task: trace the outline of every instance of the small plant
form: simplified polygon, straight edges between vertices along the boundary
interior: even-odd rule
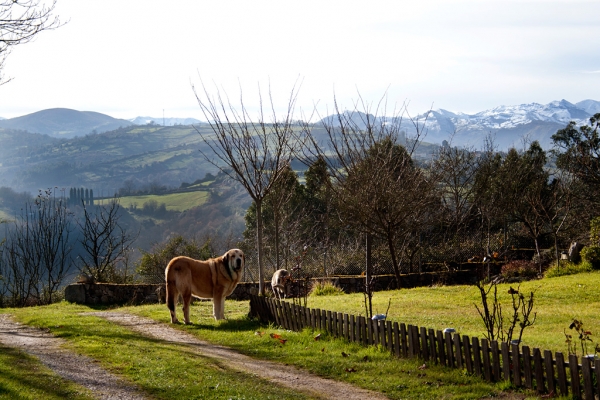
[[[551,267],[545,272],[544,277],[546,278],[550,278],[576,274],[580,273],[591,272],[593,269],[590,263],[586,261],[584,261],[578,264],[568,261],[560,260],[560,268],[555,265]]]
[[[588,350],[588,345],[594,345],[594,357],[600,352],[600,344],[595,344],[591,337],[593,332],[584,329],[582,321],[574,319],[570,325],[569,324],[569,329],[574,330],[577,334],[579,342],[579,346],[581,347],[582,356],[586,356],[589,355]],[[568,347],[568,353],[577,355],[577,346],[574,342],[573,335],[567,333],[565,328],[564,333],[566,338],[566,342]]]
[[[320,282],[316,282],[313,284],[309,295],[312,296],[322,296],[341,295],[346,293],[342,289],[336,286],[333,282],[329,281],[324,281]]]
[[[534,292],[531,292],[527,299],[520,291],[520,286],[515,289],[511,286],[507,293],[511,295],[512,303],[512,315],[508,321],[508,327],[504,325],[505,320],[502,314],[502,307],[499,301],[498,296],[497,284],[492,282],[486,289],[484,282],[478,282],[476,285],[480,292],[482,301],[482,310],[475,303],[475,306],[481,317],[486,329],[485,337],[490,341],[497,340],[511,342],[518,326],[519,330],[517,339],[520,344],[524,330],[534,324],[536,319],[537,313],[533,312],[534,302]],[[492,305],[488,304],[488,296],[493,289],[493,300]]]
[[[593,244],[595,245],[585,246],[581,251],[581,255],[583,262],[587,262],[591,265],[593,269],[600,269],[600,245]]]

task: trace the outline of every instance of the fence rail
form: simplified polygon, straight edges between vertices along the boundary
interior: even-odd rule
[[[463,369],[490,382],[505,380],[510,381],[516,386],[534,390],[539,394],[547,393],[564,396],[570,395],[574,398],[593,399],[600,394],[600,360],[581,357],[581,365],[577,356],[569,353],[567,361],[561,352],[556,352],[553,356],[551,351],[512,344],[465,336],[455,333],[436,331],[422,327],[384,320],[371,320],[364,317],[305,307],[287,302],[261,296],[251,296],[250,302],[251,314],[266,323],[275,323],[285,329],[297,331],[307,328],[324,331],[334,336],[365,345],[380,345],[398,357],[415,357],[452,368]]]

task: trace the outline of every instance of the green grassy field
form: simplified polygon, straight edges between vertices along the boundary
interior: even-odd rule
[[[211,302],[196,302],[191,309],[192,326],[177,325],[173,326],[212,343],[228,346],[252,357],[298,366],[320,376],[352,383],[362,387],[384,393],[392,399],[417,398],[476,399],[491,396],[499,396],[501,392],[512,389],[509,383],[489,384],[463,371],[444,368],[432,364],[421,370],[422,360],[397,359],[381,348],[359,346],[321,333],[320,339],[315,341],[316,331],[290,332],[271,325],[266,326],[247,318],[249,301],[226,301],[227,321],[215,322],[212,317]],[[97,359],[106,368],[125,377],[156,398],[272,398],[305,398],[301,395],[280,388],[273,384],[229,369],[208,359],[192,356],[185,346],[150,339],[96,317],[81,314],[95,309],[65,302],[43,307],[0,310],[13,314],[23,323],[48,329],[68,341],[71,348]],[[574,318],[582,320],[596,342],[600,326],[598,314],[600,307],[600,271],[527,282],[520,285],[522,293],[534,292],[537,319],[533,327],[526,329],[523,339],[525,345],[567,353],[564,332],[573,333],[568,327]],[[439,286],[376,292],[373,299],[374,313],[385,313],[389,303],[388,320],[437,329],[452,327],[464,335],[483,337],[484,329],[475,307],[480,301],[478,290],[472,286]],[[308,298],[308,307],[365,315],[363,295],[359,293],[333,296],[312,296]],[[148,317],[165,324],[169,324],[169,313],[164,304],[118,308],[117,310]],[[497,288],[506,318],[510,303],[509,288],[519,285],[502,284]],[[15,365],[12,376],[31,367]],[[285,344],[272,338],[274,333],[285,339]],[[229,382],[227,389],[220,382]]]
[[[151,200],[155,201],[159,204],[165,203],[167,211],[176,211],[180,212],[203,204],[208,200],[209,192],[205,191],[193,191],[195,192],[176,193],[161,195],[124,196],[119,199],[121,206],[127,208],[134,206],[141,209],[145,203]],[[102,200],[99,200],[100,204],[102,204]]]

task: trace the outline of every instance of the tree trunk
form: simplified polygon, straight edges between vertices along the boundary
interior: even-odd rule
[[[263,232],[262,209],[262,200],[255,200],[256,205],[256,209],[257,215],[256,214],[257,222],[257,243],[258,247],[257,256],[258,266],[259,294],[265,296],[264,280],[263,259]]]
[[[396,281],[397,289],[400,289],[400,283],[401,281],[400,272],[396,255],[395,247],[393,241],[393,235],[388,234],[387,236],[388,242],[388,246],[390,253],[393,265],[395,277]]]

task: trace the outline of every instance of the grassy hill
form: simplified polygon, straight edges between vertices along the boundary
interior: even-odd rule
[[[125,196],[120,198],[120,203],[123,207],[130,208],[143,208],[144,204],[148,204],[150,202],[155,202],[159,204],[165,204],[167,211],[175,211],[180,212],[188,210],[195,207],[201,206],[206,203],[210,195],[208,191],[204,190],[205,191],[195,191],[180,193],[173,193],[161,195],[151,195]],[[102,204],[102,199],[99,204]]]

